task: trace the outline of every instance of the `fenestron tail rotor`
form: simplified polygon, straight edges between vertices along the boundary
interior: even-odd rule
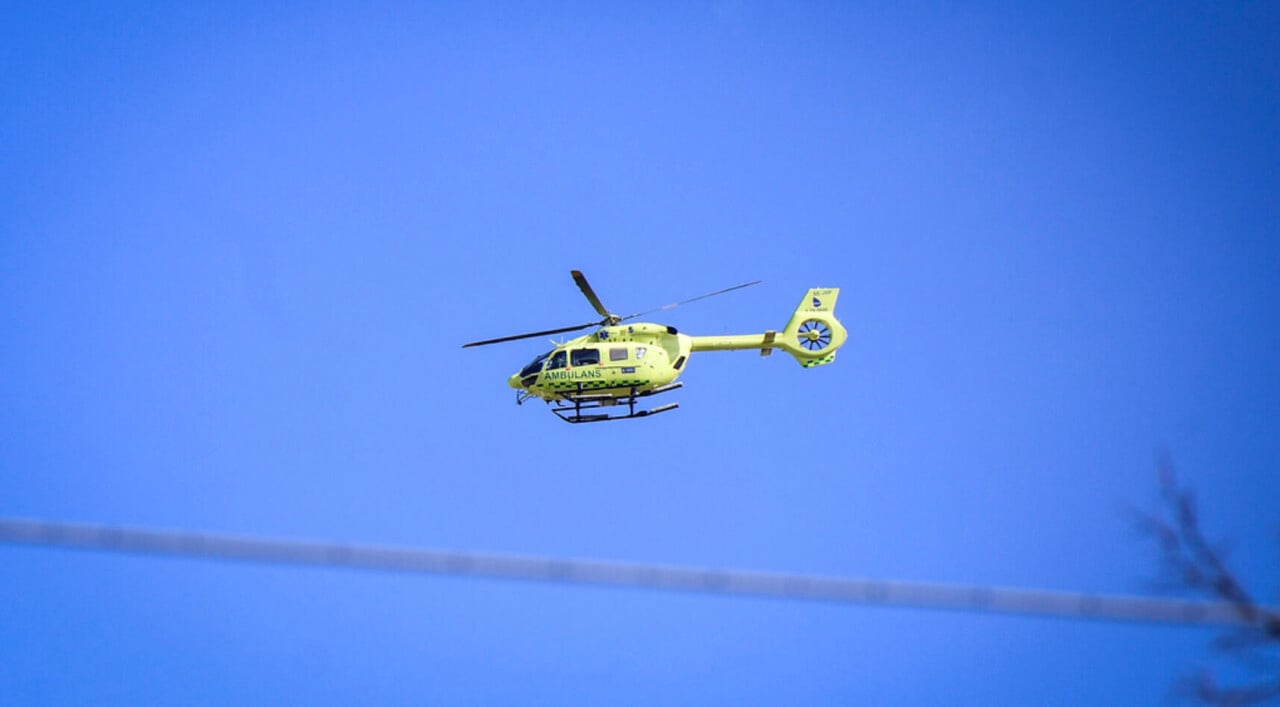
[[[812,352],[820,351],[830,345],[832,338],[831,328],[824,322],[816,319],[811,319],[802,323],[797,332],[798,343],[805,349]]]
[[[756,281],[745,283],[653,309],[622,317],[612,313],[605,307],[580,270],[571,270],[571,275],[580,290],[595,310],[603,319],[579,325],[501,337],[463,344],[464,348],[507,342],[523,339],[540,337],[576,331],[592,327],[616,325],[618,323],[656,312],[669,310],[682,305],[758,284],[762,281]]]

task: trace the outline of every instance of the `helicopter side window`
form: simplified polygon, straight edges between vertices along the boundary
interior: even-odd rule
[[[566,352],[563,350],[555,352],[547,366],[546,370],[550,371],[551,370],[564,368],[566,365]]]
[[[596,365],[600,363],[600,351],[596,349],[580,349],[572,351],[571,356],[572,366]]]
[[[621,361],[627,359],[627,348],[611,348],[609,351],[609,361]]]
[[[549,352],[538,357],[533,361],[522,369],[519,375],[523,378],[524,377],[538,373],[542,370],[542,365],[550,353]]]

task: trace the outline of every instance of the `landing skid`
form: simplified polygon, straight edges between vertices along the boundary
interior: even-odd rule
[[[641,398],[671,391],[682,387],[683,383],[677,382],[638,393],[633,386],[628,394],[620,395],[605,393],[578,392],[565,394],[562,399],[556,401],[552,411],[561,419],[571,423],[606,421],[646,417],[677,408],[679,403],[671,403],[647,410],[636,410],[636,402]]]

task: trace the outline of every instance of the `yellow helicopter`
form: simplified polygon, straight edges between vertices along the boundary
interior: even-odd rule
[[[608,311],[579,270],[570,271],[574,281],[602,319],[585,324],[478,341],[462,345],[467,348],[599,327],[595,332],[560,343],[509,377],[508,384],[517,391],[517,405],[535,396],[550,404],[555,415],[570,423],[593,422],[643,417],[678,408],[677,402],[645,410],[636,410],[638,399],[678,389],[684,384],[676,382],[692,352],[727,350],[760,350],[762,356],[769,356],[776,347],[791,354],[806,368],[833,362],[837,349],[846,342],[847,332],[834,315],[839,288],[810,288],[782,331],[771,330],[753,335],[696,336],[679,333],[674,327],[650,323],[625,323],[635,318],[760,283],[753,281],[654,309],[622,317]]]

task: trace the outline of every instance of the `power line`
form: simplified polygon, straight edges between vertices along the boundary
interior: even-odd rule
[[[983,586],[842,578],[827,576],[716,569],[372,545],[299,541],[232,535],[0,518],[0,542],[15,544],[141,554],[454,576],[758,597],[868,605],[972,611],[1024,615],[1207,626],[1248,625],[1230,603]],[[1275,616],[1276,608],[1258,607]]]

